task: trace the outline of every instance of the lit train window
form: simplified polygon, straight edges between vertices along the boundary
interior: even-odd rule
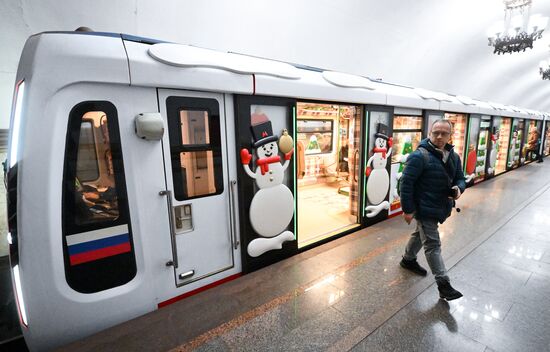
[[[119,214],[116,187],[108,133],[108,122],[104,111],[91,111],[84,114],[81,122],[76,165],[75,192],[75,220],[77,224],[83,224],[101,221],[113,221],[117,219]],[[101,163],[98,163],[97,153],[103,156]]]
[[[331,153],[333,149],[333,134],[334,130],[333,126],[334,120],[313,120],[300,118],[297,122],[297,139],[306,145],[305,152],[306,155],[326,153]],[[307,113],[307,110],[303,109],[299,113]]]
[[[127,283],[136,275],[136,268],[127,198],[122,154],[116,109],[110,102],[84,102],[75,106],[70,113],[66,145],[63,185],[63,243],[66,278],[69,285],[77,291],[84,293],[94,293]]]
[[[88,120],[83,120],[81,124],[77,164],[77,178],[81,181],[93,181],[99,179],[99,168],[95,142],[94,139],[94,122],[93,118]]]
[[[176,97],[168,97],[167,102],[169,132],[174,190],[175,198],[179,201],[223,193],[223,167],[221,149],[220,126],[219,106],[217,101],[213,99]]]

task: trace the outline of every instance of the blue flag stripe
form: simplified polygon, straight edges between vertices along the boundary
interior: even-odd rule
[[[78,244],[72,245],[68,247],[69,255],[72,255],[94,250],[100,249],[120,244],[124,243],[129,242],[129,234],[123,234],[101,239],[92,241]]]

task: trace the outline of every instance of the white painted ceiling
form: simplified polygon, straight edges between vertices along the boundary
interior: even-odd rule
[[[487,44],[487,30],[494,22],[504,19],[502,0],[227,0],[172,0],[158,1],[146,0],[124,1],[100,0],[96,1],[70,0],[0,0],[0,44],[2,48],[0,59],[0,128],[6,128],[17,63],[25,40],[30,34],[50,30],[71,30],[84,25],[98,31],[120,32],[226,51],[242,53],[378,78],[384,81],[445,92],[537,110],[550,112],[550,81],[541,80],[537,66],[542,59],[550,59],[550,28],[543,33],[543,38],[535,42],[534,49],[507,55],[495,55]],[[532,12],[550,16],[550,0],[533,0]]]

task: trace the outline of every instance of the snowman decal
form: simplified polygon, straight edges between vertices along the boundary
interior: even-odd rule
[[[255,194],[250,205],[249,217],[253,230],[261,236],[251,241],[247,248],[247,253],[252,257],[257,257],[270,250],[281,249],[283,241],[294,241],[294,234],[286,229],[292,219],[294,210],[294,199],[293,195],[287,186],[283,184],[284,172],[289,165],[294,150],[292,140],[285,129],[279,144],[284,155],[285,161],[282,165],[277,142],[277,136],[273,135],[271,123],[266,115],[254,113],[252,117],[252,124],[251,129],[255,141],[252,146],[256,149],[257,161],[254,173],[249,166],[252,156],[246,148],[241,149],[241,161],[247,175],[254,179],[259,190]]]
[[[491,133],[491,142],[492,148],[489,159],[489,164],[488,173],[492,175],[495,171],[495,167],[496,165],[499,147],[498,136],[498,130],[494,129],[493,128],[493,133]]]
[[[382,123],[378,123],[374,144],[373,155],[368,159],[365,173],[368,178],[367,183],[367,197],[370,204],[365,209],[367,213],[367,217],[371,218],[377,215],[384,209],[386,210],[390,208],[390,203],[385,199],[388,192],[389,184],[389,175],[386,169],[387,161],[391,154],[392,150],[392,138],[387,137],[388,131],[388,127]]]
[[[511,167],[515,165],[519,159],[519,151],[517,147],[518,134],[517,129],[518,128],[514,127],[512,137],[512,141],[511,141],[509,157],[508,167]]]

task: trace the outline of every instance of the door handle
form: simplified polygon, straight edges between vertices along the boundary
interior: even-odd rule
[[[230,196],[231,208],[231,224],[232,234],[231,236],[233,244],[233,248],[236,250],[238,247],[240,243],[237,237],[236,215],[236,198],[235,200],[236,192],[235,188],[238,181],[234,180],[230,180],[230,188],[231,192]]]
[[[168,211],[169,221],[170,235],[172,247],[172,260],[166,263],[166,266],[173,266],[176,270],[178,267],[178,260],[176,242],[176,238],[172,208],[173,210],[172,201],[172,192],[169,190],[164,190],[159,192],[159,196],[166,196],[167,198]]]

